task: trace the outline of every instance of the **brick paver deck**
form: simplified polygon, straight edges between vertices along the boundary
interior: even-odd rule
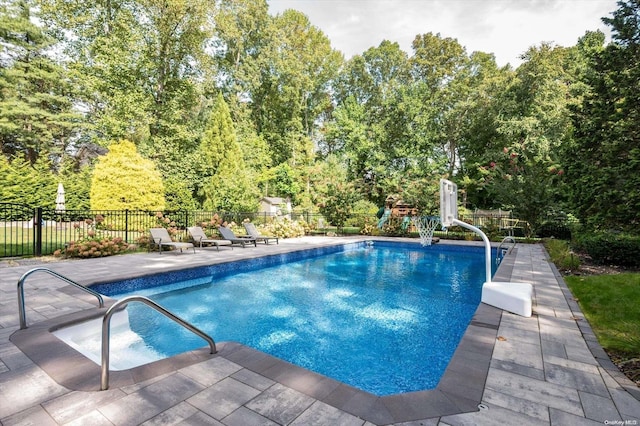
[[[85,285],[140,275],[344,242],[342,238],[306,237],[245,249],[200,249],[195,253],[148,253],[78,261],[63,261],[41,264],[33,260],[0,262],[0,425],[132,425],[189,424],[214,425],[426,425],[640,425],[640,390],[615,368],[597,342],[591,329],[541,245],[521,245],[502,263],[495,280],[533,283],[535,292],[534,315],[528,319],[481,304],[442,381],[436,390],[386,397],[376,397],[235,343],[219,343],[219,354],[211,356],[204,349],[121,373],[112,372],[112,381],[107,391],[100,391],[99,368],[52,337],[48,329],[97,311],[95,299],[45,274],[32,274],[24,288],[29,329],[19,331],[16,284],[21,275],[35,266],[45,266]]]

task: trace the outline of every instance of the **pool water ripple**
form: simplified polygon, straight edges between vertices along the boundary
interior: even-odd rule
[[[479,303],[484,274],[483,250],[457,250],[457,247],[381,244],[376,243],[373,248],[364,247],[250,271],[218,276],[208,281],[204,278],[193,279],[196,285],[188,286],[173,283],[166,287],[133,290],[131,294],[144,294],[208,333],[217,341],[236,341],[380,396],[435,388]],[[142,336],[149,347],[168,356],[203,346],[202,340],[142,306],[132,304],[128,307],[131,329]],[[120,299],[130,293],[112,296]]]

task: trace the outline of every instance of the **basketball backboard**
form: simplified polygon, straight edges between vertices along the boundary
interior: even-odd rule
[[[448,227],[453,225],[453,219],[458,219],[457,198],[457,185],[449,180],[441,179],[440,182],[440,215],[442,227]]]

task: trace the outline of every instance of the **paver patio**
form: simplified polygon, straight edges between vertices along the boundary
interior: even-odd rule
[[[438,389],[392,397],[375,397],[238,344],[218,342],[219,354],[211,356],[203,350],[160,361],[131,373],[114,374],[109,390],[100,391],[99,367],[56,343],[47,330],[54,325],[97,311],[95,299],[46,274],[34,274],[24,285],[28,330],[19,331],[16,284],[21,275],[37,265],[47,267],[82,284],[86,284],[214,263],[341,243],[346,238],[308,237],[281,240],[280,244],[232,250],[199,249],[196,253],[146,253],[97,259],[52,262],[42,265],[36,260],[0,261],[0,425],[131,425],[188,424],[225,425],[429,425],[582,425],[597,424],[640,425],[640,389],[619,372],[598,344],[591,329],[555,268],[548,262],[543,246],[519,244],[513,254],[507,257],[496,274],[495,280],[532,283],[535,291],[534,315],[528,319],[481,304]]]

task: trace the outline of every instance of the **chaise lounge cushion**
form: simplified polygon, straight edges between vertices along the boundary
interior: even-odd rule
[[[276,244],[279,244],[278,237],[274,236],[267,236],[260,234],[260,233],[253,223],[249,222],[244,222],[243,224],[248,235],[254,237],[258,241],[264,241],[268,245],[270,240],[275,240]]]
[[[198,226],[190,227],[187,228],[193,242],[201,248],[203,247],[203,244],[207,244],[214,245],[219,250],[220,246],[228,246],[232,248],[232,242],[228,240],[220,239],[212,239],[208,237],[202,228]]]
[[[157,245],[160,253],[161,253],[164,246],[179,249],[181,253],[185,249],[193,249],[195,254],[195,247],[192,243],[174,242],[169,235],[167,230],[164,228],[150,228],[151,239],[153,244]]]

